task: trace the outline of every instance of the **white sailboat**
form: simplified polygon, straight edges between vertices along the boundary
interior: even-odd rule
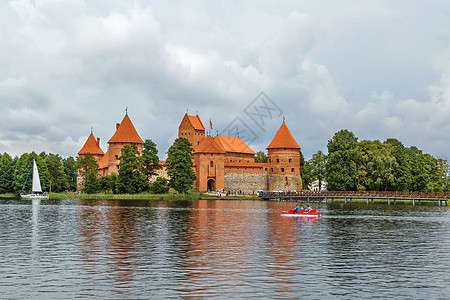
[[[49,199],[49,198],[48,194],[42,192],[41,184],[40,182],[38,169],[35,160],[33,160],[33,164],[32,169],[33,169],[32,180],[32,189],[31,194],[22,194],[21,192],[21,198],[24,199],[32,200],[36,199],[45,200]],[[25,181],[24,188],[26,183]],[[28,180],[28,175],[27,178]],[[23,188],[22,191],[23,193]]]

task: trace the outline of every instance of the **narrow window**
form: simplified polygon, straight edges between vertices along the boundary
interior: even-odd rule
[[[277,157],[276,162],[279,163],[279,159]]]
[[[289,157],[289,163],[293,162],[292,161],[291,157],[290,159]]]
[[[213,167],[213,161],[211,161],[210,164],[211,167]]]
[[[291,172],[294,172],[294,168],[293,169],[292,167]]]
[[[281,168],[281,172],[283,173],[284,172],[284,168]]]

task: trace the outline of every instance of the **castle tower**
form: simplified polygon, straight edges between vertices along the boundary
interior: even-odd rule
[[[194,150],[198,147],[201,142],[205,137],[205,128],[203,124],[198,115],[194,116],[190,116],[186,113],[183,118],[179,126],[178,135],[179,139],[181,137],[188,139],[192,146]]]
[[[197,176],[195,186],[198,191],[211,191],[217,189],[224,189],[224,165],[226,152],[224,150],[209,134],[200,142],[199,146],[195,149],[194,154],[195,171]]]
[[[77,154],[81,157],[88,153],[92,154],[97,162],[99,162],[102,157],[103,157],[104,153],[100,147],[100,138],[95,138],[92,132],[91,133],[85,143],[81,150]]]
[[[268,173],[269,171],[268,186],[269,190],[274,191],[285,191],[289,190],[294,191],[301,191],[302,187],[302,182],[300,172],[300,150],[301,148],[295,140],[285,123],[283,123],[277,132],[275,136],[267,148],[268,152]]]
[[[108,174],[117,173],[119,168],[119,159],[123,146],[128,145],[135,143],[137,146],[139,151],[143,151],[143,140],[141,139],[134,126],[127,114],[126,114],[121,123],[116,123],[116,131],[112,138],[108,142],[109,147],[108,154]]]
[[[92,132],[91,133],[85,143],[81,150],[78,153],[79,157],[81,158],[88,153],[92,154],[95,160],[96,160],[98,164],[103,157],[104,157],[104,153],[100,147],[100,138],[95,138]],[[77,184],[77,190],[83,189],[82,188],[84,182],[84,178],[81,177],[78,169]]]

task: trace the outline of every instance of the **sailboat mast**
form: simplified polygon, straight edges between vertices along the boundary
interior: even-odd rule
[[[24,190],[26,184],[29,177],[29,175],[33,167],[33,162],[32,165],[30,167],[29,171],[27,175],[26,180],[23,186],[21,193],[22,194]]]

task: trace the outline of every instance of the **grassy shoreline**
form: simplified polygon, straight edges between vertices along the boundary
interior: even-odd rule
[[[261,200],[261,198],[257,197],[230,196],[226,197],[219,197],[215,195],[210,195],[202,193],[198,191],[190,191],[186,194],[179,194],[172,190],[167,194],[153,194],[149,193],[129,194],[111,194],[107,193],[89,194],[53,193],[49,193],[49,199],[71,199],[94,200],[163,200],[189,200],[212,199],[220,199],[235,200],[239,199],[252,200]],[[0,198],[4,199],[13,198],[19,198],[20,196],[16,194],[10,193],[5,194],[0,194]]]

